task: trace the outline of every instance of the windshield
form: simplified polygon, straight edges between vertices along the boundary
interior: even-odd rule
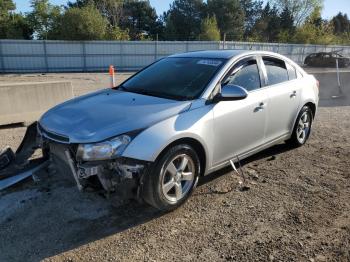
[[[153,64],[129,79],[120,86],[119,88],[126,91],[165,98],[179,100],[191,100],[199,97],[211,79],[222,66],[226,60],[220,59],[194,58],[165,58]]]

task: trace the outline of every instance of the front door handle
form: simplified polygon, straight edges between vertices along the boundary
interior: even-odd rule
[[[295,98],[297,96],[297,92],[295,91],[294,90],[290,96],[290,98]]]
[[[264,102],[260,102],[258,107],[255,108],[254,112],[258,112],[263,111],[265,107],[265,103]]]

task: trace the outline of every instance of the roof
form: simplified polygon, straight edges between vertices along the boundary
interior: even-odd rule
[[[247,52],[247,50],[209,50],[207,51],[198,51],[185,53],[177,54],[170,56],[171,57],[182,57],[201,58],[208,58],[225,59],[229,59],[236,56],[241,54]]]

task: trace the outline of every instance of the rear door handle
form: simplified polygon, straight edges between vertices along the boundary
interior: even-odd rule
[[[297,92],[295,91],[294,90],[290,96],[290,98],[293,98],[297,96]]]

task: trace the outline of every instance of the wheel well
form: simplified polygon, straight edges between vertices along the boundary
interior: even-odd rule
[[[309,102],[303,106],[307,106],[310,107],[313,115],[313,119],[315,117],[316,109],[316,105],[314,103],[310,102]]]
[[[203,146],[198,140],[191,138],[182,138],[175,141],[170,144],[165,148],[162,151],[158,157],[158,158],[164,154],[168,149],[174,146],[181,144],[186,144],[191,146],[195,150],[198,155],[200,162],[200,167],[201,173],[200,171],[200,176],[204,174],[206,165],[206,155],[205,150]]]

